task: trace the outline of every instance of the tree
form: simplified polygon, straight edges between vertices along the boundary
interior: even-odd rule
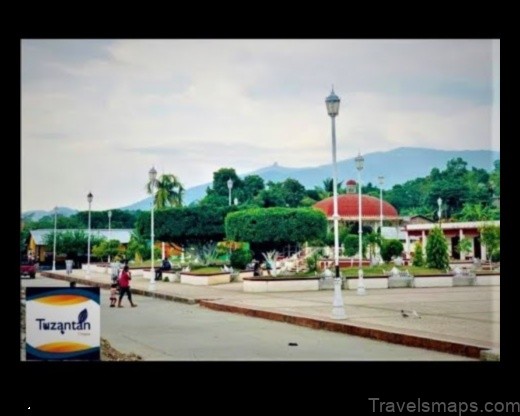
[[[292,178],[288,178],[282,182],[275,183],[270,180],[267,184],[268,188],[261,191],[255,199],[256,204],[261,207],[267,208],[272,207],[296,207],[300,206],[301,202],[306,196],[306,191],[304,186],[298,181]]]
[[[446,240],[442,231],[440,227],[434,227],[429,234],[426,246],[427,261],[427,265],[429,268],[433,268],[441,270],[447,270],[449,266],[449,262],[448,247]]]
[[[163,174],[156,181],[156,188],[154,200],[154,206],[159,209],[170,207],[182,206],[182,199],[184,191],[184,188],[178,179],[174,174]],[[147,182],[146,189],[148,194],[152,194],[154,190],[151,182]]]
[[[149,240],[148,240],[138,231],[134,231],[131,236],[126,252],[126,257],[134,260],[138,262],[151,258],[151,252]]]
[[[491,174],[490,177],[490,181],[493,189],[496,196],[500,197],[500,160],[496,160],[494,163],[494,169]]]
[[[237,197],[241,203],[243,201],[243,181],[238,176],[233,168],[221,168],[213,173],[213,181],[212,186],[207,188],[205,197],[200,200],[199,205],[206,205],[219,206],[221,207],[229,205],[229,189],[227,183],[231,179],[233,183],[232,188],[232,197]]]
[[[112,210],[111,225],[111,229],[124,228],[133,228],[137,217],[140,211],[127,211],[116,209]],[[58,228],[73,228],[86,229],[88,226],[88,211],[81,211],[70,217],[71,223],[66,226],[60,225],[60,216],[58,216]],[[108,211],[91,211],[91,229],[108,229]]]
[[[392,257],[396,257],[401,255],[403,251],[403,246],[402,242],[396,239],[383,239],[381,245],[381,254],[382,258],[386,261],[391,261]]]
[[[309,240],[325,238],[327,230],[327,218],[321,211],[310,208],[254,208],[230,213],[226,217],[225,223],[226,235],[228,240],[249,242],[255,253],[276,249],[282,249],[284,245],[290,244],[303,243]]]
[[[472,204],[473,203],[468,203],[464,205],[461,211],[457,216],[458,219],[465,221],[484,221],[498,218],[498,211],[490,206],[484,206],[480,203]]]
[[[419,267],[423,267],[425,262],[424,260],[423,247],[421,241],[417,241],[415,244],[415,249],[413,261],[413,266]]]
[[[333,178],[327,177],[322,182],[322,186],[315,186],[312,191],[312,195],[308,193],[308,196],[318,201],[322,200],[329,197],[333,196]],[[338,181],[337,186],[337,194],[346,193],[346,188],[343,187],[343,181]]]
[[[260,207],[266,208],[277,207],[285,207],[285,200],[284,193],[282,188],[281,183],[275,183],[270,180],[267,184],[267,189],[262,190],[255,199],[255,203]]]
[[[120,250],[120,240],[103,240],[98,244],[93,247],[92,251],[93,255],[101,259],[105,257],[108,259],[108,257],[115,258],[119,254]]]
[[[470,253],[472,248],[472,243],[470,239],[466,237],[465,237],[461,239],[460,238],[458,245],[458,249],[462,256],[466,254],[463,253]]]
[[[226,205],[209,209],[205,206],[195,206],[163,209],[155,213],[155,236],[157,240],[184,245],[191,244],[203,244],[210,241],[217,242],[223,240],[225,236],[224,220],[228,213],[236,211],[238,207]],[[136,223],[136,229],[140,235],[150,235],[150,213],[144,211],[139,217]]]
[[[438,210],[437,198],[441,197],[444,205],[443,217],[458,217],[467,204],[481,204],[484,209],[492,205],[493,192],[499,194],[500,161],[495,161],[495,170],[490,173],[483,169],[473,168],[469,171],[466,162],[460,158],[449,160],[444,171],[434,167],[426,178],[417,178],[395,186],[390,190],[385,192],[385,199],[397,208],[401,215],[415,215],[420,214],[435,218]],[[493,218],[497,218],[500,213],[493,211]],[[373,190],[363,189],[371,194]]]
[[[249,175],[244,177],[242,191],[238,197],[240,203],[248,203],[254,199],[261,191],[265,189],[265,184],[263,179],[258,175]]]
[[[370,258],[371,260],[375,255],[375,253],[376,247],[381,246],[382,238],[380,234],[378,233],[373,232],[368,234],[364,237],[366,241],[366,245],[368,246]]]
[[[496,225],[492,224],[485,224],[480,230],[482,243],[486,246],[487,254],[490,264],[491,263],[493,254],[500,249],[500,227]]]
[[[365,195],[369,195],[379,198],[380,194],[380,188],[377,187],[372,184],[372,182],[368,182],[368,184],[364,186],[362,186],[362,194]]]
[[[343,244],[344,248],[344,253],[345,255],[350,257],[356,255],[359,251],[359,239],[357,235],[351,234],[346,234],[342,240],[341,240]]]
[[[294,207],[298,207],[301,201],[306,195],[305,191],[305,187],[298,181],[292,178],[288,178],[282,182],[282,190],[286,206],[296,208]]]
[[[68,230],[64,231],[58,231],[56,234],[56,254],[66,254],[68,259],[74,259],[81,255],[87,254],[88,240],[88,234],[83,230]],[[54,231],[45,236],[44,240],[45,246],[54,248]],[[104,239],[96,235],[91,235],[91,248],[98,244]]]

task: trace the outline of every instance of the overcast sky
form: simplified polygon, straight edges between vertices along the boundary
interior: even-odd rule
[[[332,86],[342,102],[336,123],[338,160],[375,151],[383,151],[405,146],[460,150],[473,149],[500,150],[499,101],[500,40],[265,40],[28,40],[21,41],[21,203],[22,211],[37,209],[51,210],[55,205],[84,210],[88,208],[86,196],[90,190],[94,196],[92,210],[117,208],[146,198],[145,186],[150,168],[154,165],[159,172],[176,174],[186,188],[211,181],[213,172],[222,167],[233,167],[240,175],[277,162],[282,166],[295,167],[315,166],[332,163],[330,122],[324,102]]]

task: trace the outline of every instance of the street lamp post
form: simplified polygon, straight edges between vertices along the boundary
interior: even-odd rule
[[[362,262],[362,213],[361,190],[361,171],[363,168],[364,158],[359,154],[355,159],[356,167],[358,171],[358,233],[359,255],[358,283],[357,292],[358,295],[363,295],[366,293],[364,283],[363,277]]]
[[[56,237],[57,231],[57,217],[58,207],[55,207],[54,210],[55,221],[54,222],[54,229],[53,248],[53,260],[52,271],[56,271],[56,243],[57,235]]]
[[[383,219],[383,198],[382,196],[383,190],[384,176],[379,176],[378,179],[380,186],[380,235],[382,235]]]
[[[442,208],[442,198],[439,197],[437,200],[438,207],[438,211],[439,227],[441,224],[441,220]]]
[[[108,221],[109,239],[109,250],[110,250],[110,241],[112,240],[111,229],[111,222],[112,212],[110,209],[108,212]],[[108,260],[109,265],[110,267],[111,260],[110,251],[109,251]]]
[[[150,274],[149,290],[155,290],[155,279],[154,256],[154,218],[155,192],[156,180],[157,172],[153,166],[149,172],[149,176],[151,192],[152,196],[151,213],[151,267]]]
[[[86,277],[90,279],[90,256],[91,234],[91,204],[93,199],[93,195],[90,191],[87,196],[87,200],[89,205],[88,210],[88,234],[87,255],[87,268]]]
[[[334,250],[335,268],[334,291],[332,318],[337,319],[345,319],[346,317],[343,301],[339,268],[339,239],[338,222],[339,218],[338,211],[337,178],[336,149],[335,118],[339,112],[340,98],[335,94],[333,88],[330,94],[325,101],[328,114],[331,118],[332,138],[333,177],[333,212],[334,234]]]
[[[229,205],[231,206],[232,203],[231,198],[231,191],[233,187],[233,181],[230,177],[227,182],[227,185],[229,193]]]

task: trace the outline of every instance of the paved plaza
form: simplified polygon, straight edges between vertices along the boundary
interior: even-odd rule
[[[393,343],[454,354],[461,357],[480,358],[485,355],[499,360],[500,340],[500,286],[477,286],[438,288],[375,289],[367,291],[366,296],[358,296],[355,291],[343,290],[343,297],[347,318],[343,320],[332,319],[332,290],[301,292],[243,293],[241,282],[209,286],[193,286],[185,284],[157,281],[153,292],[148,290],[150,281],[141,277],[136,277],[131,281],[134,294],[199,305],[206,308],[283,322],[318,329],[361,336]],[[91,272],[88,280],[84,271],[76,270],[68,276],[64,271],[42,272],[43,276],[66,280],[74,280],[81,284],[97,285],[106,289],[109,285],[111,275]],[[417,311],[419,317],[402,317],[402,309]]]

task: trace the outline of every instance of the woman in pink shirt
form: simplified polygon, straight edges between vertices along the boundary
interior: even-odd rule
[[[121,302],[124,295],[126,293],[129,301],[132,307],[136,307],[137,306],[132,300],[130,285],[131,275],[129,271],[129,266],[125,265],[120,275],[118,280],[119,286],[119,294],[118,307],[122,307]]]

